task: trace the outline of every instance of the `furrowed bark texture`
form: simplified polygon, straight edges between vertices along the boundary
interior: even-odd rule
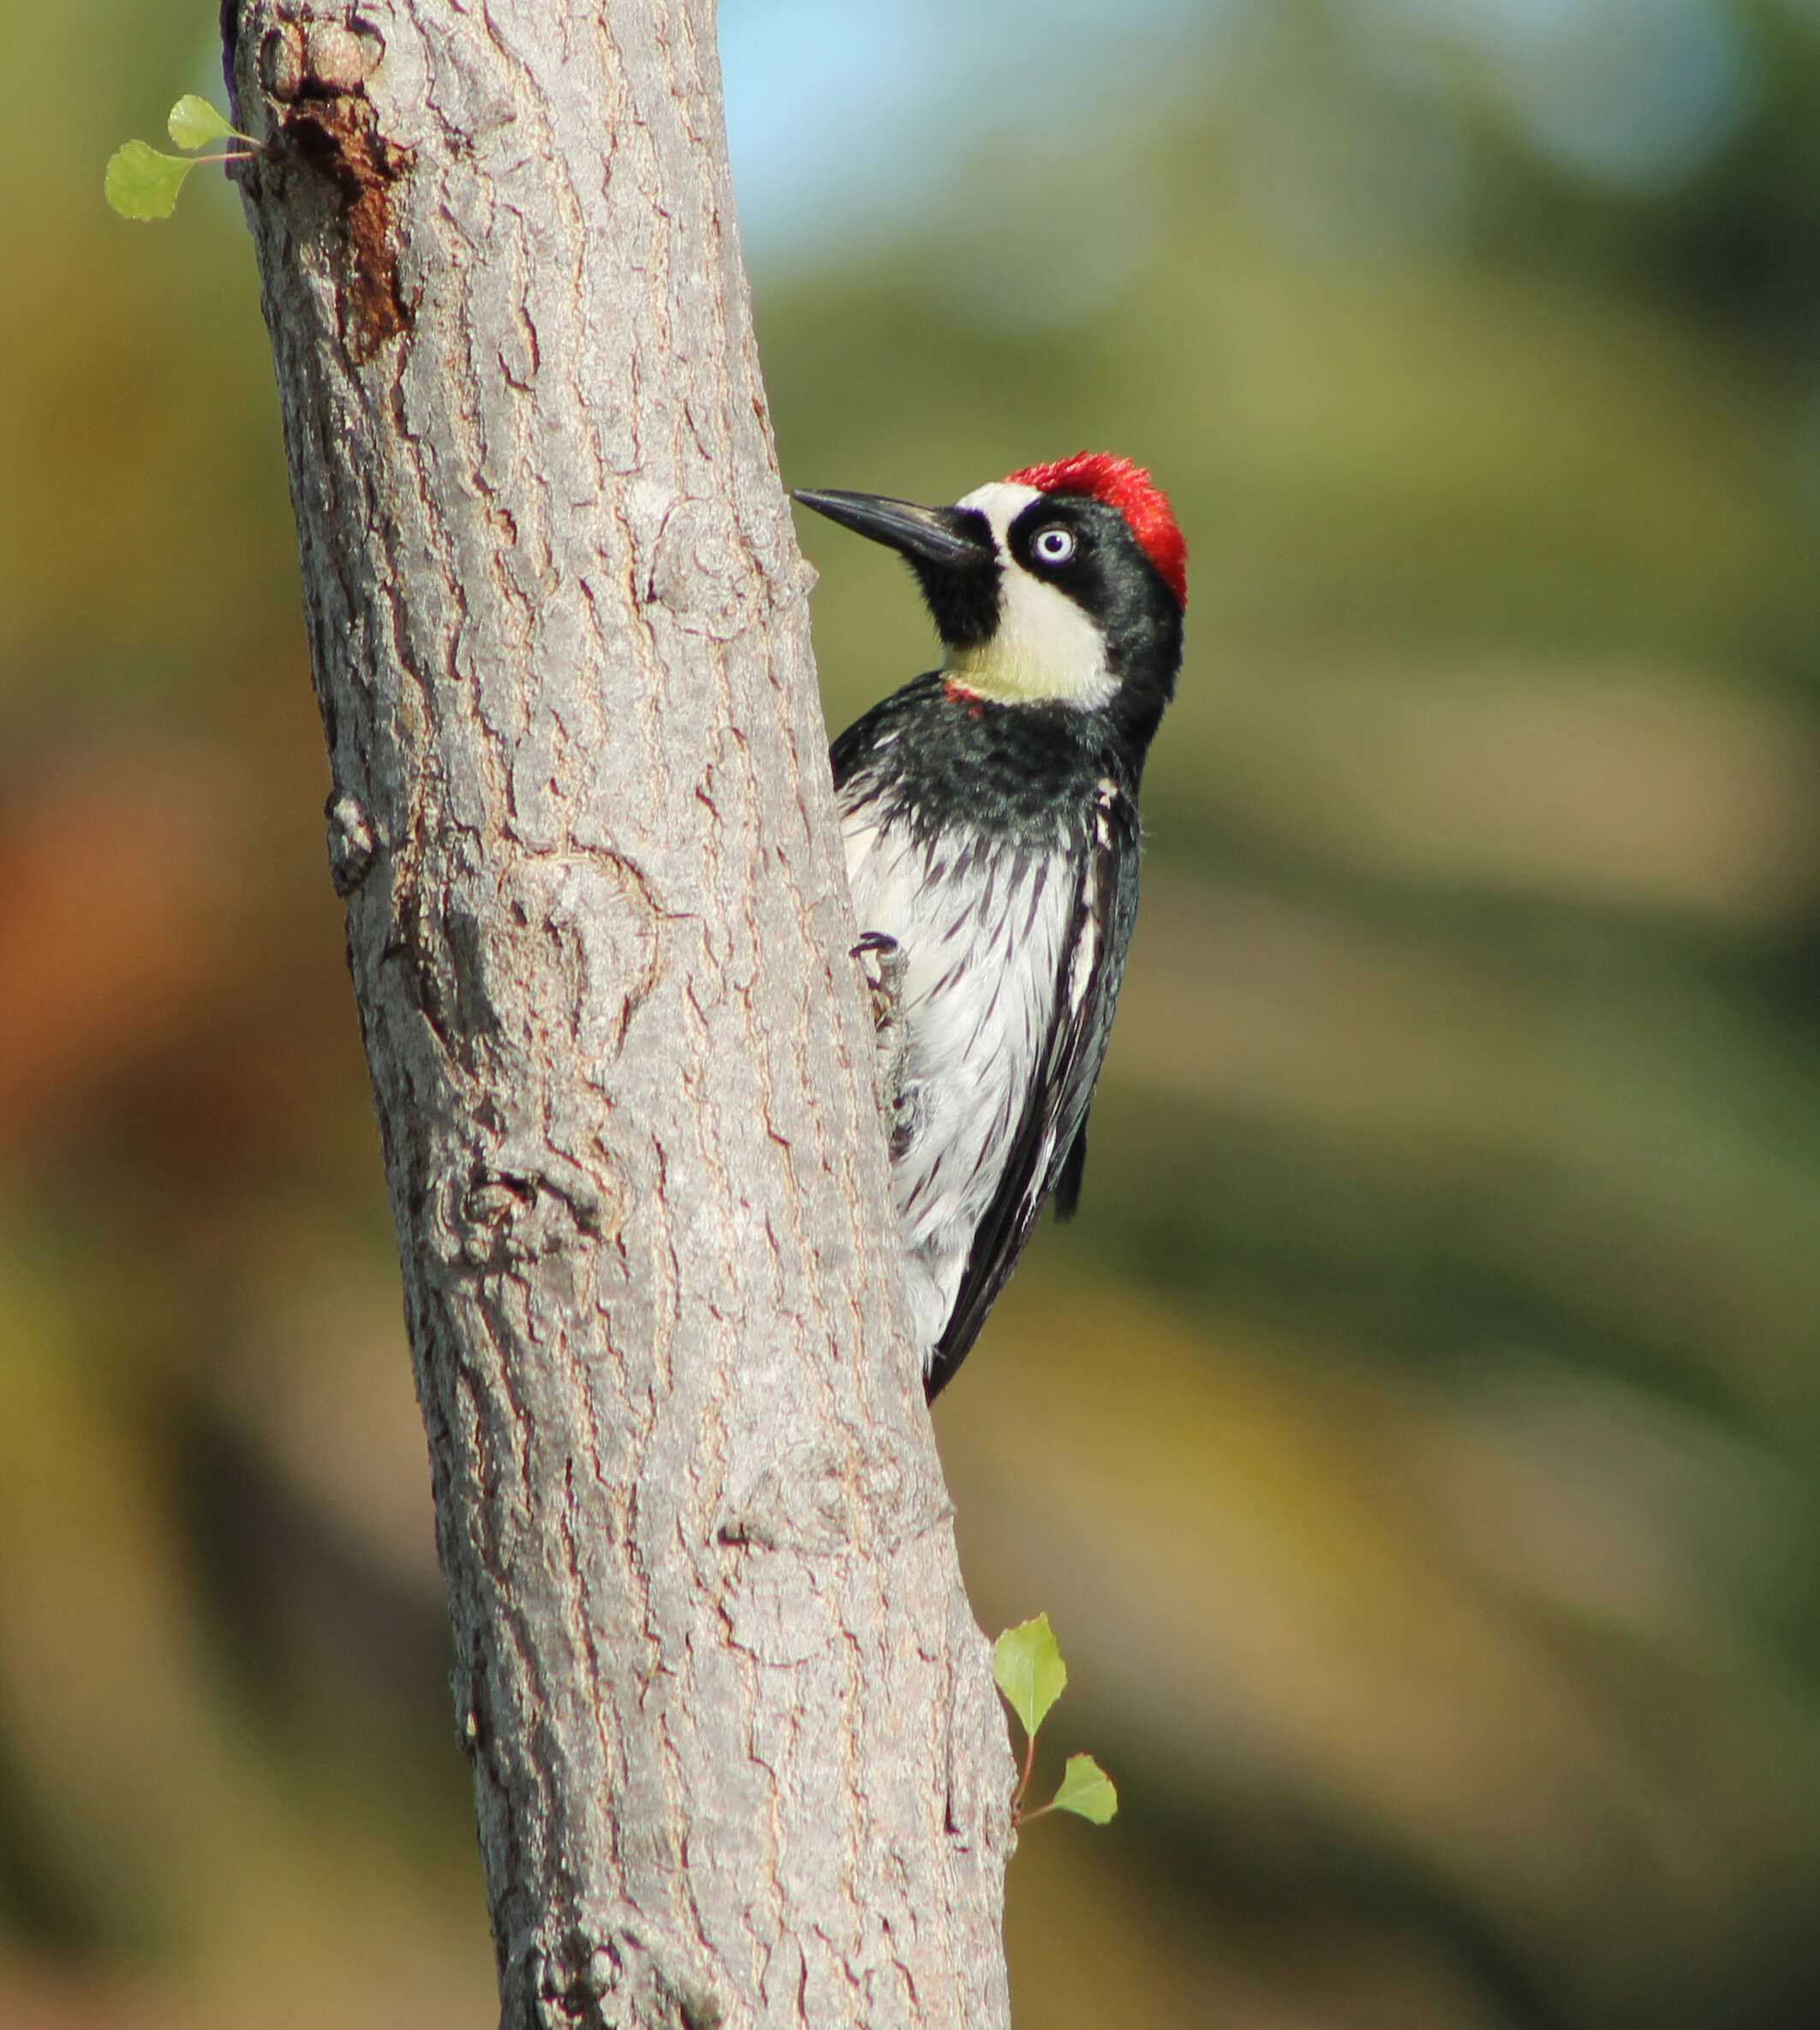
[[[988,2030],[1008,2021],[999,1928],[1011,1768],[986,1651],[962,1592],[943,1484],[906,1342],[871,1058],[809,656],[805,579],[775,471],[728,191],[711,0],[368,0],[357,13],[227,0],[223,12],[237,124],[271,146],[242,176],[282,398],[313,667],[333,767],[329,840],[385,1148],[456,1642],[458,1720],[472,1759],[506,2025],[952,2025]]]

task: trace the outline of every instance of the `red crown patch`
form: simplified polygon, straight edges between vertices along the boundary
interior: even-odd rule
[[[1083,452],[1053,463],[1025,469],[1009,475],[1010,483],[1029,486],[1042,493],[1077,495],[1097,499],[1119,510],[1137,541],[1185,610],[1187,547],[1167,499],[1144,469],[1115,454]]]

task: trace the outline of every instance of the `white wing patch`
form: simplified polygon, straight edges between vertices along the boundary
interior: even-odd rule
[[[976,695],[1000,702],[1058,702],[1087,710],[1107,702],[1118,687],[1107,667],[1104,636],[1086,612],[1064,592],[1034,576],[1012,559],[1008,548],[1009,525],[1025,507],[1042,496],[1030,487],[999,481],[975,490],[956,505],[983,513],[992,527],[1001,564],[999,624],[991,641],[984,646],[950,651],[944,671]]]

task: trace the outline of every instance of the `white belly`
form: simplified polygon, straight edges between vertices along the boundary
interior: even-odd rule
[[[893,1161],[894,1196],[906,1253],[915,1328],[924,1349],[933,1348],[952,1309],[976,1230],[995,1195],[1052,1021],[1062,952],[1076,900],[1060,855],[1014,850],[957,828],[922,849],[899,830],[880,834],[874,807],[846,821],[849,876],[860,928],[896,939],[905,961],[900,1012],[906,1041],[899,1114],[901,1149]]]

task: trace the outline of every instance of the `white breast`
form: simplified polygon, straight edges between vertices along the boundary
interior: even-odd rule
[[[993,1201],[1050,1025],[1074,899],[1063,859],[1047,852],[1023,852],[959,827],[921,847],[900,827],[880,831],[875,805],[846,821],[849,875],[860,928],[896,938],[906,961],[901,1012],[907,1042],[899,1118],[909,1142],[893,1164],[894,1194],[909,1264],[913,1315],[921,1343],[932,1347],[952,1311],[976,1228]]]

